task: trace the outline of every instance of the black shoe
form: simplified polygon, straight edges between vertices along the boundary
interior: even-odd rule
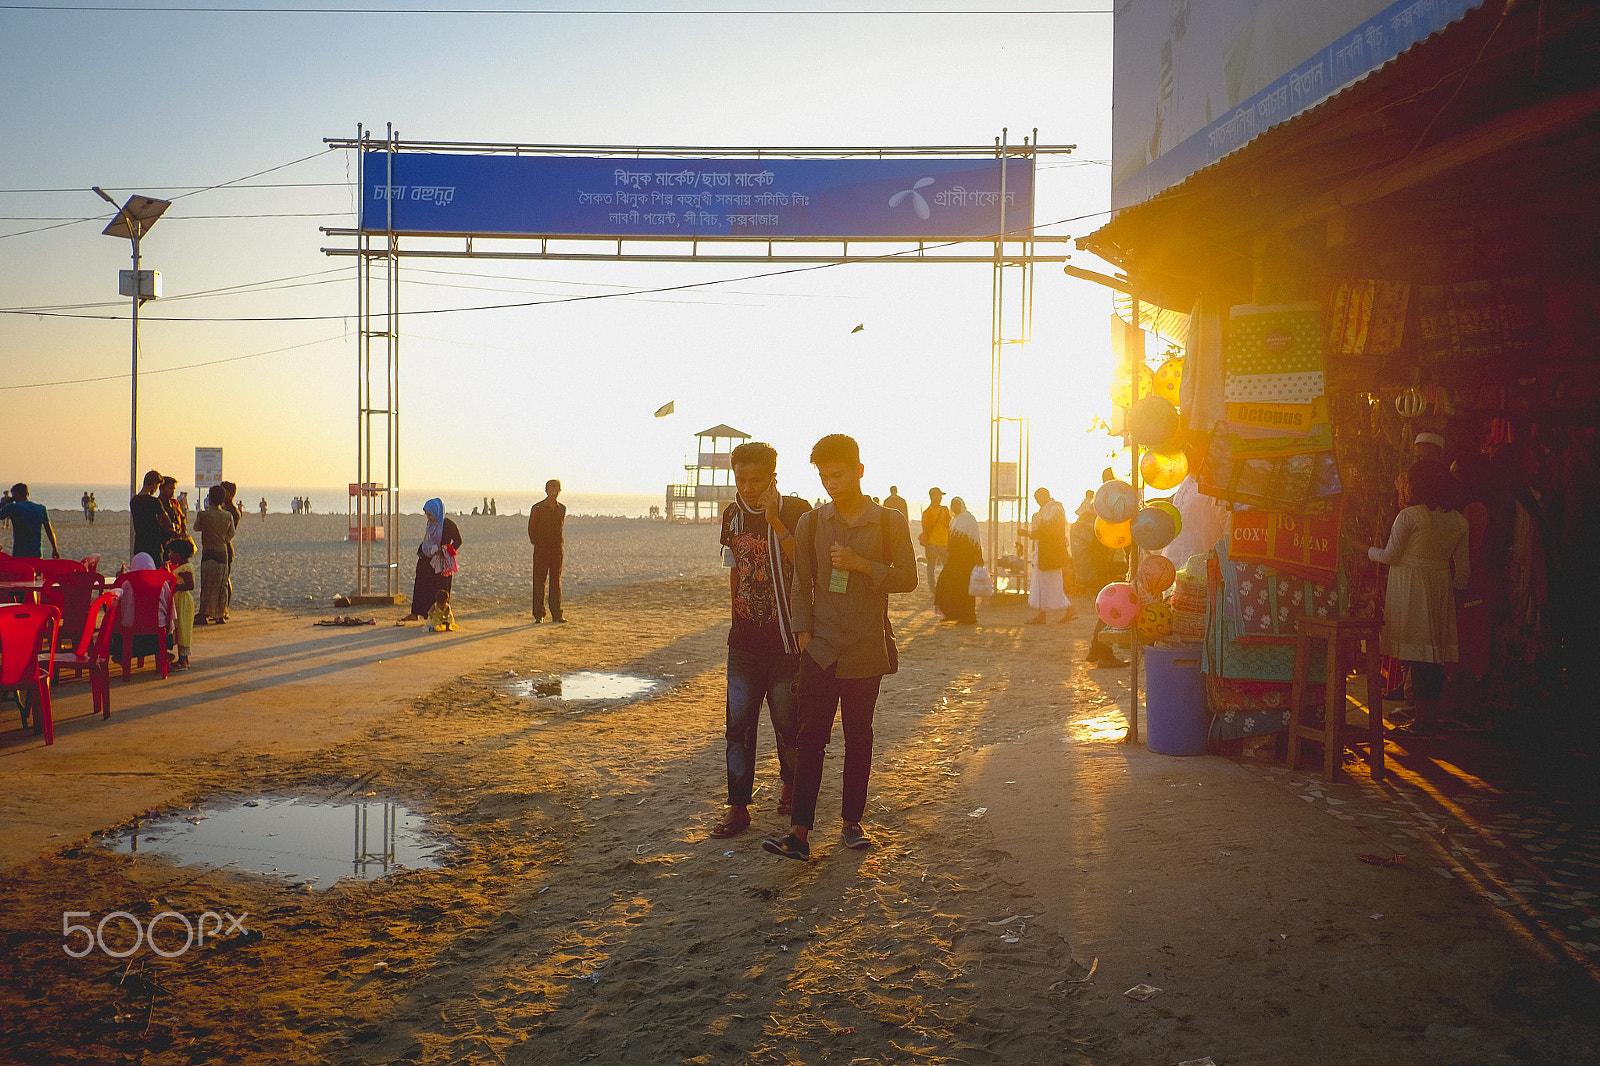
[[[841,833],[841,840],[845,847],[853,849],[864,849],[872,846],[873,842],[871,838],[865,834],[861,826],[856,823],[846,823],[843,827]]]
[[[800,861],[809,861],[809,845],[791,833],[777,839],[768,838],[763,840],[762,845],[763,850],[775,855]]]

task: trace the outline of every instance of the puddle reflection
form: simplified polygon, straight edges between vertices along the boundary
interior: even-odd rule
[[[583,671],[554,677],[513,681],[508,690],[514,695],[528,698],[555,699],[570,701],[631,699],[647,694],[659,687],[661,682],[654,679],[622,674]]]
[[[202,865],[266,874],[323,889],[346,877],[369,881],[401,868],[430,869],[441,867],[445,841],[427,829],[426,819],[398,803],[379,801],[337,803],[293,797],[260,797],[223,809],[174,812],[105,839],[105,845],[118,853],[156,853],[180,865]]]

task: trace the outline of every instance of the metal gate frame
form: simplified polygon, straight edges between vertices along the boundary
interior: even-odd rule
[[[400,235],[393,230],[393,203],[386,205],[386,229],[321,227],[324,236],[353,240],[352,246],[322,248],[323,254],[358,258],[357,478],[351,489],[355,505],[351,537],[358,546],[356,603],[400,603],[401,576],[398,533],[400,472],[399,419],[399,270],[401,258],[495,259],[680,263],[798,264],[862,263],[985,264],[992,265],[989,439],[989,560],[998,561],[999,525],[1027,519],[1026,433],[1018,469],[1020,497],[1006,500],[1012,515],[1002,519],[997,480],[1005,424],[1020,421],[1003,415],[1000,384],[1006,350],[1031,341],[1034,264],[1067,264],[1069,255],[1038,255],[1036,245],[1070,245],[1072,236],[1036,235],[1032,217],[1025,232],[1006,232],[1004,222],[1007,165],[1011,159],[1070,154],[1077,145],[1040,146],[1037,128],[1019,145],[1009,144],[1005,128],[992,146],[886,146],[867,148],[733,148],[512,144],[401,140],[390,122],[381,141],[359,124],[355,138],[324,138],[325,145],[357,151],[359,183],[363,190],[369,157],[381,150],[392,168],[394,155],[402,151],[475,154],[615,156],[619,158],[804,158],[989,156],[1001,160],[1000,222],[992,236],[936,241],[899,238],[599,237],[499,234],[436,236]],[[473,247],[476,239],[536,243],[536,250]],[[838,245],[837,253],[802,253],[796,246]],[[989,244],[987,255],[965,250],[972,244]]]

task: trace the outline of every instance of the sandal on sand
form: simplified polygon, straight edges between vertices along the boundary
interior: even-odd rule
[[[715,839],[726,839],[743,833],[752,824],[748,814],[742,818],[730,815],[711,830],[709,836]]]
[[[781,815],[792,814],[794,807],[794,785],[790,783],[784,785],[781,797],[777,807],[777,813]]]
[[[791,833],[777,839],[768,838],[763,840],[762,845],[763,850],[775,855],[800,861],[809,861],[809,845]]]

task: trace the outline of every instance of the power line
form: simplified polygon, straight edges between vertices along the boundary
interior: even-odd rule
[[[142,375],[164,374],[247,360],[313,346],[331,341],[344,340],[343,336],[322,338],[317,340],[265,351],[166,368],[141,370]],[[126,379],[132,376],[129,372],[84,378],[0,386],[0,391],[4,391],[51,387]]]

